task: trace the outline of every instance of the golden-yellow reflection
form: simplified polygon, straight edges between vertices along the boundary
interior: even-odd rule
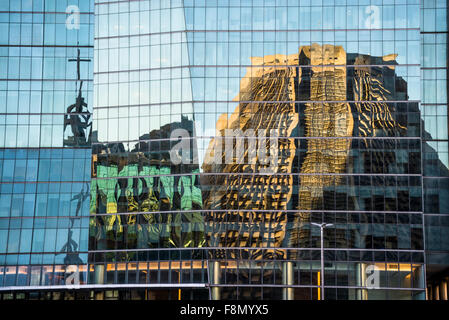
[[[287,55],[272,55],[251,58],[251,65],[241,80],[239,94],[234,100],[240,102],[232,114],[222,114],[216,125],[216,138],[210,141],[202,168],[205,173],[228,173],[215,176],[204,176],[201,184],[211,186],[204,198],[204,208],[214,210],[208,214],[209,230],[209,245],[215,247],[259,247],[272,249],[238,251],[253,259],[276,257],[284,257],[285,252],[276,247],[309,247],[310,229],[300,227],[310,224],[310,211],[319,207],[325,188],[341,184],[341,174],[346,173],[349,154],[354,133],[365,138],[376,136],[381,129],[385,132],[406,128],[394,120],[388,101],[391,93],[385,88],[381,75],[370,66],[370,57],[359,55],[355,60],[352,87],[355,108],[348,101],[348,78],[347,55],[342,46],[312,44],[300,47],[297,54]],[[258,154],[250,153],[246,147],[243,156],[245,163],[226,163],[225,141],[228,137],[226,129],[257,132],[275,130],[279,133],[278,154],[275,170],[269,175],[255,175],[266,169]],[[301,174],[299,183],[297,207],[290,207],[294,190],[292,173],[296,147],[293,136],[301,118],[303,119],[306,142],[306,155],[299,169]],[[293,219],[294,229],[287,234],[286,230],[287,220],[286,209],[298,210]],[[396,55],[392,54],[381,58],[393,71]],[[307,86],[308,97],[296,97],[298,86]],[[298,113],[295,100],[308,100],[302,114]],[[234,141],[233,154],[240,146]],[[353,131],[357,121],[358,132]],[[218,212],[219,208],[228,211]]]

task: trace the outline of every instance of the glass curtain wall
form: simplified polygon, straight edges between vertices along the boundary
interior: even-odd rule
[[[17,286],[25,287],[65,285],[68,277],[80,270],[80,283],[86,283],[88,239],[90,181],[91,169],[91,140],[93,69],[93,0],[1,0],[0,5],[0,291],[7,290]]]
[[[426,233],[426,261],[428,285],[428,299],[437,299],[441,286],[441,298],[443,298],[443,291],[447,290],[443,286],[445,280],[447,284],[449,260],[449,202],[446,196],[449,191],[448,146],[447,71],[447,1],[423,1],[421,14],[422,64],[422,107],[423,129],[422,134],[423,144],[424,206]]]
[[[96,10],[94,131],[89,248],[94,283],[130,283],[171,284],[176,287],[210,284],[209,297],[215,299],[320,299],[322,287],[320,264],[320,230],[310,223],[332,223],[324,232],[325,262],[324,283],[326,299],[424,299],[424,264],[422,137],[420,74],[421,64],[420,1],[348,1],[344,0],[302,1],[246,0],[208,1],[97,1]]]

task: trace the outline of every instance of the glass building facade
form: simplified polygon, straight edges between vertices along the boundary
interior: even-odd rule
[[[91,164],[91,149],[90,142],[92,117],[93,71],[93,59],[94,2],[87,0],[44,0],[1,0],[0,5],[0,153],[0,287],[6,299],[14,294],[4,291],[8,288],[57,286],[65,284],[65,278],[75,271],[85,269],[88,259],[88,237]],[[73,15],[70,19],[66,9],[72,10]],[[17,297],[24,297],[21,292]]]
[[[1,152],[0,283],[3,298],[14,297],[114,299],[323,299],[359,300],[382,299],[447,299],[449,251],[447,72],[447,2],[410,0],[263,0],[0,1],[1,98],[4,102],[0,117]],[[75,15],[79,7],[80,29],[71,28]],[[322,235],[315,224],[328,223]],[[323,239],[324,259],[320,256]],[[69,290],[65,285],[79,285]]]
[[[449,216],[449,204],[447,196],[449,191],[448,152],[448,132],[447,99],[448,86],[447,79],[448,72],[447,63],[448,59],[447,42],[447,1],[424,1],[422,5],[421,34],[422,56],[421,69],[422,99],[421,104],[422,116],[424,128],[422,132],[423,146],[423,152],[422,156],[423,162],[424,211],[426,234],[426,266],[429,286],[428,297],[432,299],[447,298],[447,291],[449,256]]]

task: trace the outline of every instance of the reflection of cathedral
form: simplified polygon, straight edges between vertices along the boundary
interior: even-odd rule
[[[314,219],[312,212],[322,210],[374,210],[367,202],[376,201],[371,195],[363,199],[366,203],[365,208],[360,207],[354,194],[355,178],[341,175],[347,173],[370,173],[385,174],[391,171],[390,165],[396,165],[395,141],[391,139],[371,139],[376,136],[381,138],[404,136],[406,125],[391,100],[407,100],[406,83],[395,74],[395,55],[375,57],[346,53],[341,46],[313,44],[299,48],[299,54],[266,56],[262,58],[252,58],[252,66],[248,68],[247,74],[241,81],[239,97],[235,100],[253,102],[241,102],[232,115],[223,114],[216,125],[218,137],[211,141],[205,157],[204,172],[219,174],[202,176],[202,184],[211,187],[204,195],[205,208],[211,210],[207,217],[210,230],[209,245],[215,247],[263,247],[269,250],[227,250],[228,258],[288,258],[284,251],[274,248],[279,247],[307,248],[311,246],[310,222]],[[211,159],[217,159],[216,151],[226,149],[221,144],[228,138],[225,129],[240,129],[243,133],[251,130],[268,132],[274,129],[279,133],[277,159],[274,174],[260,174],[264,166],[258,157],[245,151],[245,163],[211,163]],[[401,192],[394,196],[399,201],[392,210],[400,210],[401,201],[412,202],[410,194]],[[336,230],[336,241],[345,241],[345,231]],[[363,161],[363,165],[354,169],[353,161]],[[344,193],[336,194],[339,186],[347,187]],[[419,159],[410,158],[410,164],[417,163]],[[406,169],[405,173],[414,173],[412,169]],[[234,152],[238,145],[234,142]],[[227,155],[222,151],[221,158]],[[247,256],[241,257],[236,252]],[[296,176],[291,173],[302,173]]]
[[[304,115],[304,135],[312,138],[307,140],[306,155],[303,160],[300,170],[301,174],[299,185],[299,201],[298,208],[300,212],[294,220],[295,224],[291,234],[290,245],[294,247],[300,246],[306,247],[309,236],[308,232],[304,232],[303,223],[310,223],[310,211],[317,208],[316,203],[322,201],[325,187],[339,183],[340,177],[336,175],[325,175],[329,174],[340,174],[345,172],[351,141],[343,138],[352,136],[352,132],[354,123],[350,106],[346,99],[346,81],[347,77],[346,60],[346,54],[342,47],[329,45],[311,45],[313,46],[300,48],[300,54],[301,64],[312,65],[312,68],[304,68],[304,73],[300,79],[308,79],[307,83],[299,83],[309,87],[304,91],[310,93],[304,100],[312,100],[316,103],[307,103],[300,107],[300,113]]]
[[[397,85],[402,79],[396,77],[394,69],[395,55],[375,57],[352,54],[346,54],[342,47],[311,45],[313,46],[300,49],[300,64],[313,66],[305,69],[298,87],[301,92],[307,94],[300,99],[316,101],[316,103],[300,104],[299,112],[305,116],[301,124],[304,128],[304,136],[311,138],[301,141],[307,152],[301,161],[300,173],[304,174],[300,178],[298,210],[299,214],[295,217],[289,245],[296,247],[310,247],[310,233],[307,227],[311,220],[311,211],[325,209],[336,210],[339,206],[357,209],[357,203],[353,196],[354,191],[349,191],[352,195],[343,194],[337,195],[335,191],[339,185],[346,185],[353,189],[355,181],[339,175],[345,173],[353,173],[352,161],[349,157],[351,148],[370,150],[363,155],[370,159],[371,166],[355,173],[370,173],[385,174],[390,163],[395,161],[395,141],[390,139],[369,139],[375,137],[395,137],[403,135],[405,127],[396,120],[394,104],[385,102],[397,100],[402,88]],[[335,241],[345,243],[345,236],[337,231]],[[364,137],[369,138],[361,140],[345,139],[345,137]],[[338,204],[348,196],[348,204]]]
[[[220,283],[220,268],[226,265],[226,285],[237,281],[249,282],[258,275],[269,280],[276,276],[276,263],[286,276],[284,284],[293,284],[293,260],[316,260],[308,250],[287,250],[317,248],[316,238],[310,231],[310,222],[321,222],[326,216],[371,214],[376,211],[401,212],[419,211],[421,195],[411,193],[412,186],[404,183],[399,189],[399,175],[420,174],[420,158],[415,156],[416,140],[419,147],[419,126],[403,118],[408,111],[419,112],[416,102],[402,103],[408,99],[406,82],[395,73],[395,55],[376,57],[347,54],[341,46],[315,45],[299,48],[298,54],[255,57],[244,78],[240,80],[239,105],[231,115],[223,114],[216,123],[217,135],[210,141],[201,170],[197,164],[173,164],[169,156],[175,141],[170,141],[171,133],[178,128],[188,131],[190,137],[195,137],[193,121],[183,117],[181,121],[168,124],[141,137],[132,150],[126,150],[124,143],[94,144],[93,149],[89,251],[111,250],[105,258],[111,261],[129,261],[155,259],[160,250],[137,250],[131,249],[203,248],[208,251],[211,284]],[[346,217],[343,224],[333,229],[331,248],[384,249],[399,249],[397,232],[375,234],[375,222],[359,220],[351,224]],[[404,248],[421,250],[422,235],[410,225],[410,233],[415,235]],[[190,145],[192,158],[196,157],[196,145]],[[116,255],[113,250],[130,249]]]
[[[275,129],[278,136],[277,144],[279,149],[274,165],[261,157],[265,153],[249,154],[251,140],[247,140],[243,164],[225,163],[226,153],[222,153],[222,164],[212,163],[203,165],[204,173],[231,173],[227,175],[217,175],[214,182],[209,174],[202,177],[201,185],[210,185],[210,189],[205,195],[205,208],[212,210],[207,220],[210,230],[210,247],[263,247],[272,248],[281,247],[284,239],[287,219],[286,210],[291,199],[293,189],[292,165],[295,154],[294,140],[290,138],[298,123],[298,114],[295,110],[295,80],[298,76],[298,69],[284,66],[298,64],[297,56],[288,56],[276,55],[262,58],[252,58],[253,65],[247,69],[247,75],[241,80],[240,95],[237,99],[250,102],[240,104],[228,120],[227,114],[222,115],[217,125],[217,135],[225,136],[225,129],[240,130],[247,132],[254,130],[256,136],[260,136],[263,129],[268,130],[261,135],[268,136],[271,129]],[[243,251],[250,256],[241,257],[231,251],[226,251],[234,258],[248,258],[255,259],[284,257],[286,252],[275,249],[267,249],[262,255],[262,251]],[[205,158],[207,163],[215,156],[214,151],[222,140],[216,139],[210,142]],[[263,147],[268,159],[273,146],[267,142]],[[273,170],[269,175],[253,175],[267,169],[271,166]],[[237,146],[234,141],[234,151]]]

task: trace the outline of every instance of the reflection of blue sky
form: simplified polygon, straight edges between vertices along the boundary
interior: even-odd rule
[[[322,6],[320,2],[301,2],[302,7],[269,7],[275,5],[275,1],[264,1],[265,7],[244,7],[216,8],[212,5],[205,8],[198,7],[194,8],[189,7],[190,1],[185,1],[185,9],[187,29],[197,31],[188,35],[191,64],[200,66],[206,65],[212,68],[192,68],[192,83],[194,100],[231,100],[239,94],[240,80],[246,72],[245,68],[232,68],[218,72],[213,66],[250,66],[250,57],[278,54],[288,55],[298,53],[298,48],[312,43],[341,45],[347,53],[355,53],[378,56],[397,54],[396,62],[401,65],[395,68],[396,74],[408,83],[408,100],[421,101],[420,72],[420,65],[419,1],[411,1],[398,5],[373,6],[365,5],[358,6],[359,1],[348,1],[346,6]],[[198,125],[197,135],[214,136],[214,126],[210,123],[217,120],[218,115],[206,114],[196,113],[196,120]],[[225,32],[225,30],[246,30],[254,32]],[[201,30],[216,30],[216,33],[202,33]],[[236,69],[239,75],[230,75],[231,69]],[[228,113],[232,113],[234,108],[229,108]],[[404,28],[416,28],[410,31]],[[273,32],[262,30],[278,30]]]
[[[205,43],[197,43],[193,40],[194,44],[190,44],[190,55],[195,57],[193,65],[199,66],[191,68],[193,87],[194,100],[232,100],[239,94],[240,79],[245,75],[247,66],[251,65],[250,58],[278,54],[298,54],[300,48],[303,44],[298,42],[291,45],[292,49],[288,50],[281,45],[274,42],[270,43]],[[415,60],[412,66],[400,65],[395,67],[396,75],[405,79],[408,85],[409,100],[420,101],[420,75],[419,60]],[[341,45],[346,51],[348,46],[344,43],[338,43],[336,41],[333,45]],[[204,77],[213,79],[215,81],[203,81]],[[397,61],[399,63],[402,55],[398,52]],[[230,65],[229,69],[224,71],[226,65]],[[363,52],[360,54],[369,54],[369,52]],[[327,44],[329,43],[323,42],[319,44]],[[408,48],[404,48],[405,53]],[[351,50],[346,52],[353,53]]]
[[[297,54],[300,47],[311,43],[341,45],[347,53],[356,53],[375,56],[397,54],[396,62],[400,65],[395,68],[396,74],[408,83],[408,100],[420,101],[420,52],[419,9],[418,2],[413,5],[381,6],[351,6],[352,2],[348,2],[348,7],[312,7],[295,7],[270,7],[270,1],[264,1],[265,8],[259,7],[223,8],[205,7],[190,8],[187,1],[185,9],[187,29],[197,31],[188,35],[190,64],[199,66],[191,68],[193,97],[195,101],[230,101],[239,95],[240,81],[246,72],[246,66],[251,65],[250,57],[280,54],[288,55]],[[197,134],[201,136],[215,136],[214,120],[217,121],[220,114],[217,110],[208,110],[207,106],[199,106],[196,114]],[[231,114],[238,104],[230,104],[227,113]],[[202,144],[205,152],[209,140],[207,138]],[[415,30],[403,30],[399,28],[415,28]],[[247,30],[253,32],[241,32],[237,30]],[[201,30],[216,31],[204,33]],[[236,30],[232,33],[224,30]],[[211,108],[217,107],[210,103]],[[277,30],[272,32],[263,30]]]
[[[130,6],[131,13],[118,13],[114,4],[99,5],[100,14],[97,19],[96,37],[116,37],[109,40],[97,40],[95,45],[98,49],[95,58],[95,72],[99,73],[95,89],[95,108],[106,108],[110,109],[98,109],[94,122],[94,130],[98,130],[98,141],[136,141],[140,137],[169,123],[180,121],[182,113],[186,115],[192,112],[192,106],[181,105],[181,101],[192,101],[189,67],[189,61],[186,41],[184,15],[181,1],[144,1],[133,3],[123,3],[124,6]],[[100,15],[109,11],[109,14]],[[179,105],[173,104],[179,101]]]
[[[342,6],[337,5],[333,6],[324,4],[320,1],[301,1],[301,6],[283,6],[272,0],[267,0],[253,3],[253,5],[243,2],[240,7],[230,2],[229,8],[224,1],[219,7],[211,1],[204,6],[200,5],[199,1],[184,1],[187,27],[188,30],[225,30],[230,29],[239,30],[295,30],[300,29],[305,30],[309,29],[313,30],[332,29],[340,30],[351,29],[419,28],[420,17],[419,12],[419,0],[405,1],[401,4],[377,5],[364,4],[360,5],[360,1],[348,1]],[[194,2],[196,7],[191,6]]]
[[[449,168],[449,164],[448,151],[449,153],[448,146],[448,142],[446,141],[427,141],[426,143],[433,149],[438,153],[438,157],[439,159],[443,164],[446,168]]]

